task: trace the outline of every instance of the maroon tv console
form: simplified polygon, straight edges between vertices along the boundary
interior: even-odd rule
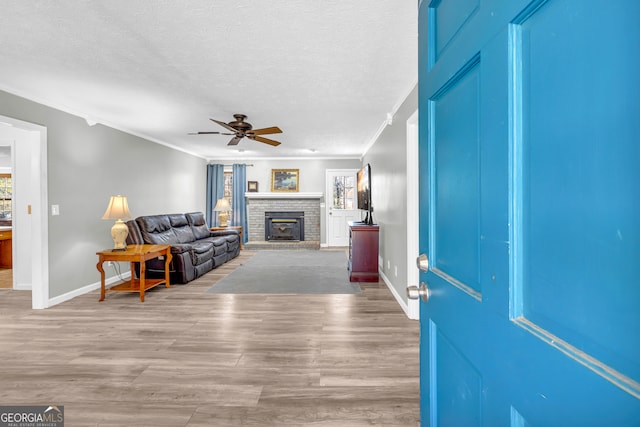
[[[349,273],[349,280],[352,282],[375,282],[379,281],[378,268],[379,230],[379,225],[368,225],[363,223],[353,222],[349,222],[349,261],[348,265]]]

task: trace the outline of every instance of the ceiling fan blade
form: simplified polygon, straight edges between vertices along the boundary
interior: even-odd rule
[[[220,132],[189,132],[189,135],[219,135],[222,133]]]
[[[272,127],[266,128],[251,130],[253,131],[249,131],[246,133],[252,133],[255,135],[274,134],[278,133],[282,133],[282,130],[276,126]]]
[[[213,119],[209,119],[212,121],[218,124],[235,133],[238,131],[231,126],[224,122]]]
[[[277,146],[281,144],[280,142],[266,138],[258,136],[254,136],[250,138],[252,139],[263,143],[265,143],[273,146]]]
[[[242,137],[235,136],[228,144],[229,145],[237,145],[242,138]]]

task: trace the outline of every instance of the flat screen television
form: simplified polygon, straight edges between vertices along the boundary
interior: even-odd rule
[[[370,164],[366,164],[357,172],[357,207],[358,209],[367,211],[366,223],[372,223],[371,208],[371,169]]]

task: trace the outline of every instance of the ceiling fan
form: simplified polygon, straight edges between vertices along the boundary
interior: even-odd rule
[[[252,125],[244,120],[248,117],[243,114],[234,114],[235,121],[227,123],[213,119],[209,119],[231,132],[204,131],[200,132],[190,133],[192,135],[214,134],[229,135],[235,135],[227,145],[237,145],[242,138],[246,137],[253,140],[274,146],[282,144],[279,142],[259,135],[282,133],[282,130],[276,126],[267,128],[257,129],[253,129]]]

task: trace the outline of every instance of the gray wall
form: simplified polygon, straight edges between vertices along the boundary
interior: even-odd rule
[[[393,118],[393,124],[385,128],[374,144],[364,156],[364,163],[371,164],[372,185],[371,186],[374,221],[380,225],[380,246],[379,253],[383,263],[382,271],[398,294],[403,297],[406,303],[407,269],[408,262],[407,249],[407,203],[406,196],[407,180],[406,176],[407,164],[406,156],[407,150],[406,143],[407,137],[406,122],[418,108],[418,90],[417,85],[399,108]],[[397,277],[394,273],[397,266]]]
[[[60,216],[51,216],[49,207],[49,296],[52,298],[99,281],[99,274],[95,267],[97,260],[95,252],[114,246],[109,231],[114,222],[101,220],[111,195],[120,194],[127,196],[133,217],[148,214],[195,211],[205,211],[206,164],[205,160],[102,125],[89,127],[82,118],[0,91],[0,115],[45,126],[47,130],[47,145],[48,205],[60,205]]]
[[[363,163],[358,159],[288,159],[254,160],[241,159],[231,160],[226,159],[217,161],[210,161],[210,163],[219,163],[227,165],[234,163],[238,163],[253,164],[247,168],[247,181],[257,181],[259,192],[271,192],[271,169],[300,169],[299,186],[299,192],[318,192],[325,193],[326,169],[359,169]],[[321,210],[320,214],[321,224],[321,244],[326,243],[326,212],[324,197],[321,201]]]

